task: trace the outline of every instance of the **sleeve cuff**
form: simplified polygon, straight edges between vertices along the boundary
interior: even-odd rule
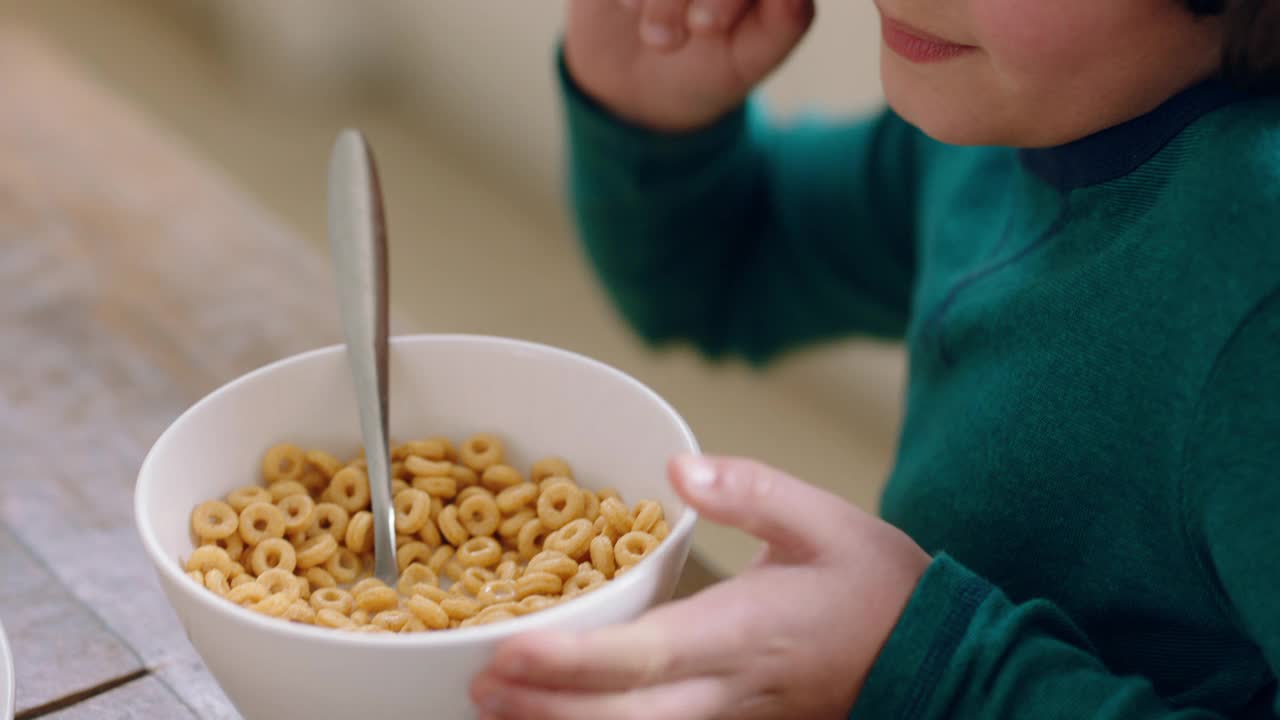
[[[916,720],[929,717],[935,689],[949,670],[954,656],[979,608],[993,593],[995,587],[945,554],[939,554],[923,575],[901,617],[871,669],[850,716],[851,720],[886,718]]]
[[[583,91],[570,75],[562,46],[557,52],[558,80],[564,104],[571,145],[575,147],[588,147],[616,158],[641,158],[652,159],[667,158],[687,160],[695,157],[716,155],[733,146],[741,139],[748,125],[749,105],[745,103],[706,128],[682,133],[657,131],[631,123],[615,115]]]

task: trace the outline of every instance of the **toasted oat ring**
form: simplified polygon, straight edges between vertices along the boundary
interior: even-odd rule
[[[502,519],[500,510],[494,498],[487,494],[480,494],[468,498],[462,502],[457,511],[459,520],[470,536],[488,536],[496,532]]]
[[[285,531],[286,522],[284,513],[276,506],[268,502],[255,502],[246,507],[240,514],[238,531],[245,543],[251,546],[270,538],[283,538]]]
[[[305,541],[302,545],[296,548],[296,560],[298,569],[307,570],[322,565],[338,551],[339,545],[332,535],[323,533]]]
[[[296,550],[292,544],[281,538],[268,538],[257,545],[251,553],[250,564],[253,570],[259,577],[268,570],[277,569],[292,573],[297,566]]]
[[[473,537],[457,548],[455,556],[460,563],[467,567],[476,567],[491,568],[497,565],[501,559],[502,551],[500,543],[492,537],[486,536]]]
[[[595,536],[591,522],[582,517],[574,520],[547,536],[543,544],[544,549],[559,550],[571,558],[578,559],[588,554],[592,540]]]
[[[288,443],[274,446],[264,454],[262,464],[262,474],[265,481],[269,484],[281,481],[296,481],[301,475],[306,466],[305,457],[301,449]]]
[[[653,535],[642,532],[634,531],[625,534],[619,538],[614,548],[615,559],[617,564],[620,568],[626,568],[636,564],[656,548],[659,542]]]
[[[235,533],[238,528],[239,521],[238,514],[230,504],[215,500],[211,500],[198,505],[192,514],[192,528],[196,535],[203,541],[213,541],[225,538]]]
[[[538,517],[549,530],[557,530],[574,520],[582,517],[585,506],[585,499],[580,489],[568,483],[562,483],[553,485],[542,492],[537,500],[537,509]]]

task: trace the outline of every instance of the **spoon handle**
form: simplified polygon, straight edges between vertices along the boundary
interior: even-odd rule
[[[393,586],[399,573],[395,555],[395,528],[390,489],[388,430],[388,279],[385,222],[376,165],[371,150],[360,131],[347,129],[340,134],[332,151],[329,173],[329,233],[335,265],[339,306],[353,378],[364,440],[374,522],[375,576]]]

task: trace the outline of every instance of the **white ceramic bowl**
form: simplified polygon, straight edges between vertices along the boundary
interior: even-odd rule
[[[469,682],[504,638],[536,628],[590,629],[630,619],[671,596],[686,559],[696,518],[667,484],[664,464],[672,454],[697,451],[696,441],[680,416],[659,396],[625,374],[580,355],[527,342],[472,336],[417,336],[394,338],[390,352],[392,441],[441,434],[459,440],[478,431],[494,432],[504,439],[511,464],[524,468],[540,456],[558,454],[568,458],[580,483],[589,487],[615,486],[629,503],[649,497],[663,504],[672,532],[652,555],[605,587],[550,609],[510,621],[472,628],[405,636],[356,634],[278,621],[240,608],[195,585],[183,572],[179,562],[193,550],[188,518],[194,505],[257,479],[262,454],[271,444],[286,441],[348,455],[359,447],[359,425],[345,351],[338,347],[316,350],[272,364],[231,382],[197,403],[162,433],[142,465],[135,493],[135,515],[144,546],[155,564],[163,588],[195,648],[239,711],[250,720],[295,718],[422,717],[445,720],[475,717],[467,693]]]
[[[16,690],[14,663],[7,641],[3,626],[0,624],[0,720],[12,720],[15,712]]]

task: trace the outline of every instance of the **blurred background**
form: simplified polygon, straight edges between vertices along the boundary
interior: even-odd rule
[[[856,341],[797,353],[763,374],[732,363],[712,367],[685,350],[650,353],[620,323],[585,266],[564,210],[559,104],[552,63],[563,12],[563,0],[0,0],[0,21],[34,27],[231,178],[323,252],[325,247],[325,173],[329,148],[338,129],[353,125],[366,131],[379,157],[390,228],[393,300],[405,320],[402,330],[498,334],[551,343],[599,358],[638,377],[670,400],[689,422],[707,452],[755,455],[873,510],[895,446],[904,362],[899,348]],[[818,22],[801,49],[764,89],[782,122],[800,112],[858,113],[878,105],[878,28],[871,3],[819,2]],[[730,573],[749,561],[756,544],[735,533],[708,526],[699,529],[697,548],[713,569]]]

